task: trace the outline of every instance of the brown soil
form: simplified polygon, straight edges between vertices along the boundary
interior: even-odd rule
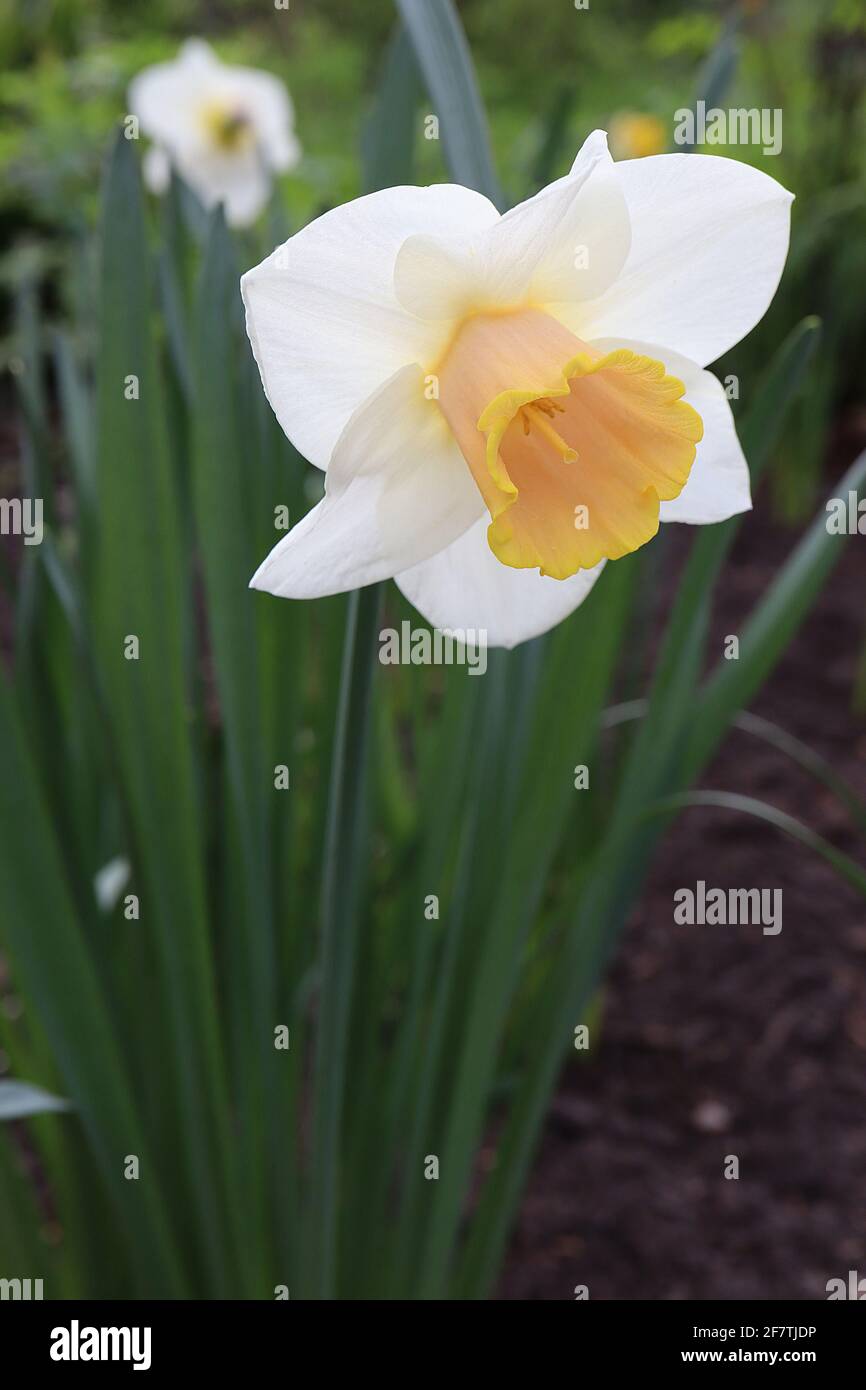
[[[591,1299],[824,1299],[828,1279],[866,1268],[866,902],[822,861],[764,823],[725,811],[695,809],[684,814],[670,832],[608,980],[601,1039],[591,1061],[570,1063],[550,1112],[498,1295],[506,1300],[573,1299],[576,1284],[587,1285]],[[854,537],[813,612],[752,708],[810,744],[866,798],[866,720],[851,713],[852,686],[865,635],[866,539]],[[700,785],[744,793],[781,807],[866,864],[866,837],[857,834],[846,811],[783,754],[735,731]],[[718,597],[714,626],[715,651],[740,624],[794,543],[759,507],[746,521]],[[783,888],[783,929],[777,937],[754,926],[680,926],[673,921],[673,891],[701,880],[709,886]],[[846,446],[827,481],[830,487],[855,452]],[[739,1156],[739,1180],[723,1177],[727,1155]]]

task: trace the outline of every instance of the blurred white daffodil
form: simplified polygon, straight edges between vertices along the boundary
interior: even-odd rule
[[[208,208],[222,201],[228,222],[237,226],[249,225],[258,216],[269,195],[273,173],[291,169],[300,159],[300,147],[293,130],[294,116],[290,97],[284,84],[272,74],[255,69],[224,65],[205,41],[191,40],[182,45],[177,59],[145,69],[131,83],[129,94],[130,111],[138,118],[142,132],[154,141],[143,162],[145,179],[152,191],[165,192],[173,165]]]
[[[650,540],[661,521],[713,523],[750,508],[749,476],[723,386],[703,368],[737,342],[762,317],[776,289],[787,253],[791,194],[756,168],[724,158],[681,153],[613,163],[602,131],[585,141],[569,174],[502,216],[486,198],[461,186],[398,187],[361,198],[319,217],[242,278],[247,328],[268,398],[287,436],[312,463],[327,470],[324,499],[270,552],[251,584],[280,596],[306,598],[341,592],[392,576],[412,603],[437,627],[485,629],[489,645],[512,646],[552,627],[585,599],[606,559],[620,558]]]

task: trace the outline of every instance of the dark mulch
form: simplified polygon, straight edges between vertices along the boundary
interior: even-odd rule
[[[580,1283],[593,1299],[823,1299],[829,1279],[866,1266],[866,903],[821,861],[767,825],[725,811],[690,810],[674,825],[626,935],[606,989],[602,1031],[591,1060],[570,1062],[550,1112],[499,1292],[504,1299],[571,1299]],[[866,720],[851,713],[852,682],[866,632],[866,538],[854,537],[809,619],[753,708],[812,745],[866,797]],[[844,809],[784,756],[742,733],[733,733],[701,783],[773,802],[866,864],[866,838],[858,838]],[[717,652],[768,584],[794,541],[759,507],[745,524],[718,598],[714,629]],[[673,920],[673,891],[703,879],[711,886],[783,888],[783,930],[771,937],[754,926],[679,926]],[[727,1155],[739,1156],[739,1180],[723,1177]],[[837,477],[854,452],[844,446],[832,473]]]

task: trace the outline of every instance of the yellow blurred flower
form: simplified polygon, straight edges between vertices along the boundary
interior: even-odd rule
[[[668,133],[662,119],[650,114],[624,111],[616,114],[611,120],[609,129],[610,149],[615,159],[638,158],[663,153],[668,146]]]

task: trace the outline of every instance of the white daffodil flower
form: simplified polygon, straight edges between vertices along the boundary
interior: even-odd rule
[[[272,74],[251,68],[223,65],[206,42],[192,39],[182,45],[177,59],[145,69],[132,81],[129,92],[130,113],[138,117],[141,130],[155,142],[144,159],[144,179],[154,192],[163,193],[168,185],[172,164],[208,208],[222,201],[228,222],[239,227],[253,222],[268,200],[273,173],[293,168],[300,158],[300,147],[293,130],[294,116],[290,97],[284,84]]]
[[[790,196],[775,180],[747,165],[720,157],[678,153],[613,163],[602,131],[585,142],[569,174],[502,216],[486,198],[461,186],[396,187],[330,210],[242,277],[248,332],[268,398],[287,436],[311,462],[327,471],[324,499],[270,552],[251,585],[285,597],[308,598],[344,591],[392,576],[410,601],[436,627],[486,630],[489,644],[509,647],[549,629],[583,601],[605,564],[647,543],[662,521],[714,523],[751,507],[749,477],[725,392],[705,367],[743,337],[766,311],[781,275],[788,247]]]

